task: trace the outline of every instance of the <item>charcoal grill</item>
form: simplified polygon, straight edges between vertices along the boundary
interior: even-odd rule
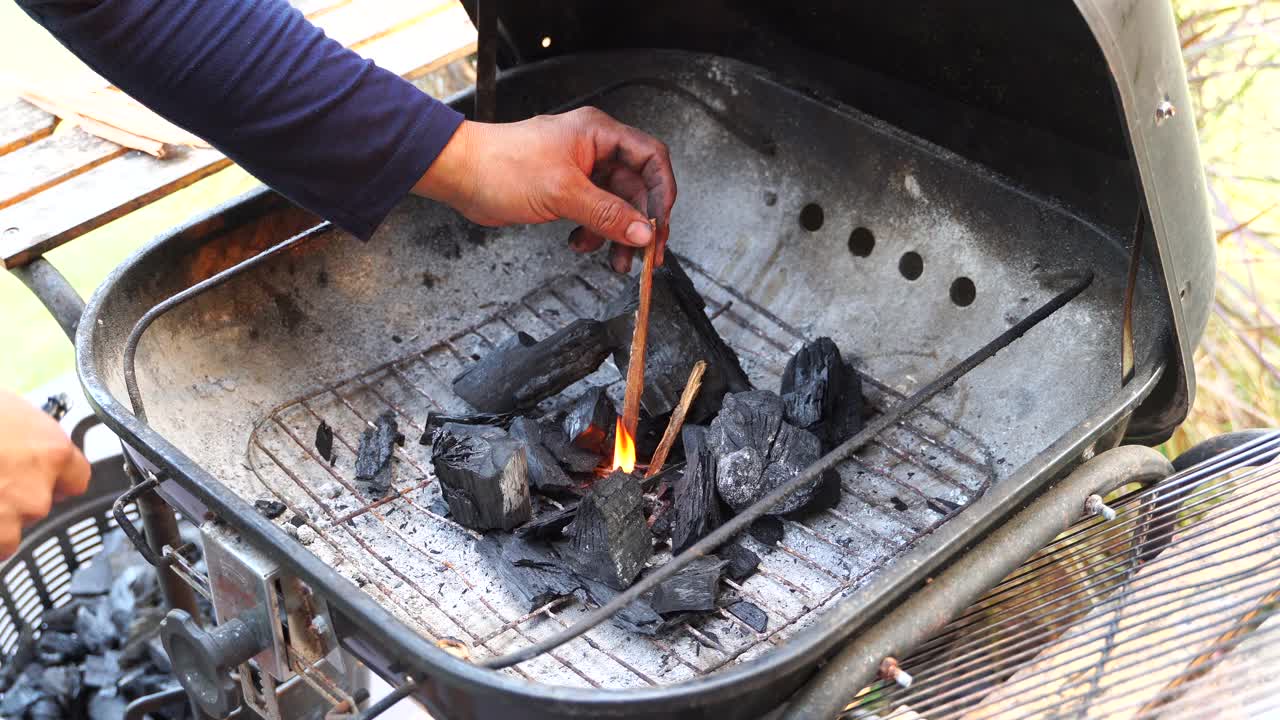
[[[398,477],[389,499],[366,505],[349,480],[358,431],[384,410],[419,432],[429,410],[465,411],[448,382],[461,368],[519,330],[540,337],[578,317],[592,317],[623,282],[595,258],[567,254],[562,226],[480,229],[435,204],[406,199],[367,245],[326,226],[294,236],[318,221],[264,190],[250,194],[150,244],[113,273],[90,301],[78,339],[80,378],[108,425],[130,444],[162,497],[232,546],[243,568],[263,568],[260,593],[229,607],[237,612],[314,597],[319,625],[292,611],[284,629],[269,626],[249,679],[269,684],[297,672],[308,678],[336,641],[444,717],[753,717],[778,704],[835,648],[1073,465],[1122,440],[1166,436],[1184,416],[1194,388],[1188,356],[1203,327],[1212,286],[1212,246],[1192,125],[1167,109],[1188,103],[1169,9],[1156,1],[1037,6],[1002,3],[988,15],[937,3],[909,3],[873,23],[917,52],[887,57],[859,7],[752,10],[713,3],[659,13],[648,3],[624,32],[585,3],[499,3],[497,31],[507,69],[492,88],[500,117],[512,119],[591,103],[666,140],[681,183],[671,242],[754,383],[774,388],[787,356],[806,340],[830,334],[851,356],[881,414],[1086,276],[1087,289],[841,464],[841,504],[805,522],[787,522],[783,543],[737,591],[768,611],[771,625],[759,635],[725,613],[650,640],[606,623],[550,652],[499,671],[482,665],[569,627],[590,608],[559,603],[526,614],[474,552],[472,534],[430,509],[437,490],[423,447],[398,449]],[[305,523],[291,534],[252,511],[251,501],[276,497]],[[321,419],[334,428],[339,461],[331,467],[312,451],[310,438]],[[607,365],[583,382],[620,391],[616,369]],[[468,646],[471,661],[458,660],[435,645],[448,637]],[[837,27],[857,28],[861,45],[829,35]],[[129,338],[145,316],[145,329],[132,357]],[[1035,56],[1019,57],[1040,29]],[[452,100],[469,109],[470,92]]]

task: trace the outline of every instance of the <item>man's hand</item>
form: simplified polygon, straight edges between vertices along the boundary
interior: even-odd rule
[[[447,203],[473,221],[487,226],[548,222],[566,217],[582,225],[570,234],[569,245],[578,252],[592,252],[611,240],[610,263],[618,272],[628,272],[635,249],[656,241],[659,259],[666,241],[668,218],[677,193],[667,147],[655,138],[616,121],[598,109],[587,107],[559,115],[541,116],[510,124],[463,123],[414,189],[414,193]],[[658,221],[656,233],[647,220],[651,217]]]
[[[54,501],[83,493],[87,487],[91,468],[85,458],[70,441],[57,422],[18,396],[0,391],[0,560],[8,558],[18,549],[22,531],[47,515]]]

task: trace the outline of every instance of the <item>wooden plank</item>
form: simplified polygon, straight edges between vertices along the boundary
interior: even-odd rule
[[[69,131],[48,136],[0,157],[0,209],[11,206],[59,183],[91,169],[125,153],[126,149],[116,144],[91,135],[78,128],[73,128]]]
[[[455,2],[452,7],[427,19],[408,26],[391,35],[373,41],[358,49],[361,54],[372,59],[380,66],[411,80],[444,66],[475,51],[476,43],[476,31],[464,9]]]
[[[323,13],[331,11],[348,3],[351,0],[291,0],[290,4],[295,8],[302,12],[305,17],[314,18]]]
[[[11,267],[21,265],[60,245],[232,164],[213,149],[177,148],[172,156],[159,161],[137,153],[128,153],[73,176],[0,211],[0,265]],[[412,80],[475,51],[475,30],[461,5],[454,0],[416,0],[404,3],[393,0],[351,0],[322,13],[316,23],[324,25],[350,21],[352,29],[344,28],[347,37],[359,37],[357,51],[382,66]],[[413,12],[404,11],[403,6],[415,7]]]
[[[400,29],[417,21],[427,19],[461,6],[454,0],[356,0],[317,17],[312,21],[331,38],[350,48],[357,48],[362,44],[393,33]]]
[[[212,149],[177,148],[165,160],[157,160],[142,153],[132,152],[57,185],[16,205],[0,210],[0,260],[5,268],[22,265],[71,239],[103,225],[230,165],[231,161]]]
[[[57,119],[52,115],[26,102],[15,97],[7,101],[0,101],[0,155],[4,155],[51,134]]]

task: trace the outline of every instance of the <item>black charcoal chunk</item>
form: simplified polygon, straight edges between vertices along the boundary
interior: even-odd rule
[[[453,391],[477,410],[496,413],[531,409],[540,402],[595,371],[613,349],[613,340],[606,325],[596,320],[578,319],[540,342],[522,332],[506,341],[494,351],[466,369],[453,380]]]
[[[685,471],[673,486],[673,511],[671,521],[671,545],[674,553],[678,553],[687,548],[719,526],[723,520],[716,489],[715,459],[706,447],[707,428],[695,425],[685,425],[681,433],[686,459]]]
[[[123,697],[113,694],[96,693],[89,703],[88,714],[89,720],[124,720],[128,703]]]
[[[86,606],[89,602],[75,597],[71,602],[45,612],[41,618],[43,629],[61,632],[71,632],[75,631],[76,616],[80,609]]]
[[[752,522],[748,531],[756,540],[768,546],[774,546],[782,541],[784,534],[784,527],[781,518],[771,515],[766,515]]]
[[[527,418],[520,418],[511,423],[509,434],[521,443],[525,449],[528,479],[531,486],[545,494],[562,496],[580,494],[583,488],[581,484],[570,478],[553,455],[541,442],[541,429],[535,421]]]
[[[593,473],[596,467],[602,464],[603,456],[599,454],[584,450],[573,445],[561,428],[542,425],[542,444],[552,455],[568,472],[580,474]]]
[[[579,503],[577,514],[570,531],[570,558],[578,572],[618,589],[626,589],[644,567],[652,552],[652,538],[644,517],[640,478],[618,471],[597,481]]]
[[[404,445],[404,436],[399,431],[394,415],[390,410],[378,417],[373,427],[367,427],[362,433],[355,465],[355,478],[369,497],[379,498],[385,495],[392,485],[392,473],[391,460],[395,445]]]
[[[454,520],[467,527],[478,530],[498,529],[509,530],[529,520],[531,513],[525,447],[505,431],[496,427],[447,424],[437,429],[432,446],[432,463]]]
[[[737,542],[733,542],[722,547],[716,551],[716,555],[726,562],[725,574],[735,582],[739,582],[754,574],[760,562],[760,557],[754,552]]]
[[[727,395],[720,413],[712,422],[706,436],[706,449],[716,460],[716,487],[720,497],[735,511],[740,512],[798,475],[821,457],[821,444],[816,436],[782,421],[783,403],[781,398],[772,392],[757,390]],[[804,509],[821,496],[824,478],[819,476],[771,508],[773,512],[784,514]]]
[[[961,505],[952,501],[942,498],[934,497],[927,500],[927,506],[936,513],[946,516],[960,509]]]
[[[82,689],[82,678],[80,669],[72,665],[45,668],[41,678],[41,686],[46,692],[65,704],[72,704],[78,697]]]
[[[602,455],[611,450],[617,415],[616,411],[604,388],[600,387],[593,387],[574,401],[564,419],[563,428],[570,442],[580,448]]]
[[[53,697],[47,696],[41,698],[28,708],[26,716],[27,720],[64,720],[65,715],[58,700]]]
[[[36,643],[36,659],[42,664],[47,666],[76,662],[85,656],[87,649],[84,643],[78,636],[73,633],[50,632],[43,633]]]
[[[662,615],[678,612],[701,612],[714,610],[719,581],[723,569],[727,563],[712,556],[698,558],[670,578],[664,581],[656,588],[645,596],[647,602],[654,611]]]
[[[523,538],[550,541],[559,539],[563,536],[565,528],[573,521],[577,513],[577,504],[573,504],[551,512],[544,512],[514,530],[515,535]]]
[[[73,596],[82,597],[88,597],[106,594],[111,588],[113,577],[113,573],[108,554],[106,549],[74,572],[69,587],[69,591]]]
[[[28,709],[43,698],[47,697],[47,692],[41,687],[40,678],[42,668],[37,665],[28,665],[0,698],[0,718],[22,718]]]
[[[468,425],[496,426],[507,430],[520,416],[514,413],[478,413],[463,415],[452,415],[433,411],[428,413],[424,431],[419,441],[421,445],[430,445],[435,429],[450,423]]]
[[[82,665],[84,686],[92,688],[113,688],[121,677],[121,669],[119,663],[119,653],[115,651],[108,651],[101,654],[90,655],[85,658]]]
[[[687,422],[702,423],[718,411],[725,393],[749,390],[750,384],[734,352],[721,338],[706,314],[706,304],[681,266],[675,253],[667,252],[662,266],[654,270],[647,343],[642,406],[651,417],[664,416],[676,407],[694,365],[700,360],[708,362],[699,393],[687,415]],[[609,303],[606,313],[618,347],[614,352],[614,363],[625,377],[628,367],[630,342],[634,328],[634,312],[638,304],[638,279],[633,279],[627,290]]]
[[[785,408],[785,420],[792,425],[811,432],[819,438],[823,452],[827,452],[858,432],[862,426],[863,401],[860,375],[842,359],[839,348],[829,337],[822,337],[802,347],[789,361],[782,376],[781,393]]]
[[[664,625],[664,620],[643,598],[630,603],[612,616],[611,621],[616,625],[631,632],[651,636],[655,636]],[[618,591],[598,581],[584,577],[580,579],[590,600],[597,605],[605,605],[617,595]]]
[[[561,559],[547,546],[530,542],[522,538],[504,534],[489,534],[478,542],[477,549],[498,573],[506,587],[520,597],[524,605],[530,612],[556,599],[574,594],[582,587],[580,581]]]
[[[332,429],[326,422],[322,420],[316,430],[314,442],[315,448],[321,457],[327,462],[332,463],[334,458],[333,451],[333,445],[334,437]]]
[[[284,513],[287,509],[283,502],[272,499],[259,499],[254,501],[254,507],[259,513],[268,519],[274,520]]]
[[[104,603],[98,603],[91,607],[83,606],[78,609],[74,625],[75,632],[87,647],[89,652],[100,653],[112,648],[118,643],[119,634],[115,625],[111,619],[109,611]]]
[[[768,615],[760,608],[749,601],[739,601],[725,608],[731,614],[742,621],[758,633],[764,633],[768,626]]]

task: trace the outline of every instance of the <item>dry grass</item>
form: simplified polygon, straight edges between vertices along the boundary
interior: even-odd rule
[[[1280,207],[1280,147],[1276,147],[1280,120],[1280,0],[1175,0],[1175,5],[1205,163],[1218,236],[1217,290],[1209,324],[1195,358],[1199,390],[1191,416],[1164,448],[1171,457],[1200,440],[1231,429],[1280,425]]]

